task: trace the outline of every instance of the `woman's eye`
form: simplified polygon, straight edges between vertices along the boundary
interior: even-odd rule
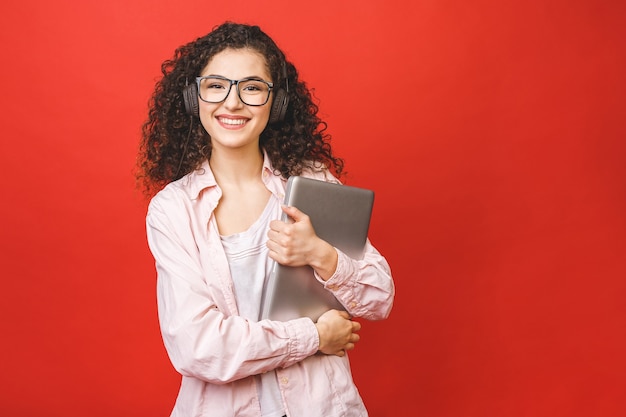
[[[250,83],[246,83],[246,84],[242,86],[244,91],[249,92],[257,92],[264,91],[264,89],[266,89],[265,85],[262,83],[256,82],[252,82]]]

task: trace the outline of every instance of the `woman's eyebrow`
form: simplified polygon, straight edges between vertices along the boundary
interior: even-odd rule
[[[250,79],[266,81],[266,78],[256,75],[249,75],[251,76],[246,76],[239,79],[243,80],[247,80]],[[230,79],[230,78],[220,74],[207,74],[209,75],[204,75],[204,77],[220,77]]]

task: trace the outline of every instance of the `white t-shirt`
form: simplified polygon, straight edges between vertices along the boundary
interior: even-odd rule
[[[237,304],[241,316],[251,321],[258,322],[260,314],[263,288],[272,268],[272,261],[269,257],[267,245],[269,225],[271,220],[280,218],[281,211],[278,199],[272,195],[259,219],[247,231],[227,236],[221,236],[222,243],[227,257],[234,285]],[[280,417],[285,414],[275,370],[256,376],[262,417]]]

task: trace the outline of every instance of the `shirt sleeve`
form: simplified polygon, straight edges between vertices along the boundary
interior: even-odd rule
[[[380,320],[388,317],[392,308],[395,294],[395,286],[391,274],[390,268],[386,260],[371,243],[368,238],[362,260],[354,260],[338,249],[338,263],[335,272],[328,280],[324,281],[316,274],[317,279],[324,285],[326,289],[332,292],[352,316],[364,318],[370,320]]]
[[[223,384],[278,368],[290,366],[317,352],[319,345],[317,329],[311,319],[305,318],[284,322],[271,321],[251,322],[239,316],[229,314],[217,279],[206,278],[189,218],[179,204],[166,200],[168,211],[154,200],[150,205],[146,219],[148,243],[155,260],[157,273],[157,298],[160,327],[165,347],[175,369],[183,375],[201,379],[214,384]]]

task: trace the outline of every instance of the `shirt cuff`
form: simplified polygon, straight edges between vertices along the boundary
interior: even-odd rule
[[[288,366],[301,361],[317,352],[319,348],[319,334],[315,325],[311,319],[307,317],[291,320],[285,323],[290,342],[289,349],[289,357],[287,366]]]

